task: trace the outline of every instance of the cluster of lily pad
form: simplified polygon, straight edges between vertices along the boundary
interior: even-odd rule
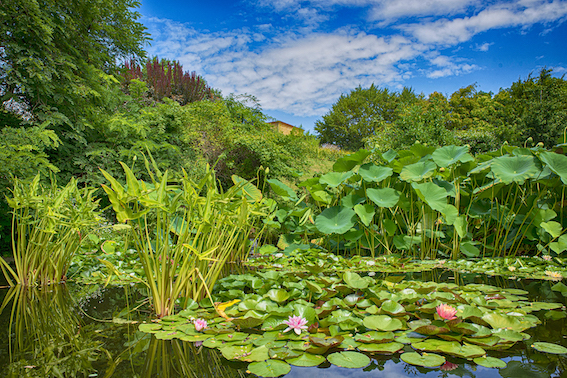
[[[564,312],[565,308],[559,303],[529,302],[524,290],[476,284],[463,286],[447,283],[407,281],[392,279],[381,280],[349,271],[330,275],[268,271],[229,276],[219,281],[215,287],[214,304],[208,299],[195,303],[179,313],[154,322],[140,325],[140,331],[152,333],[159,339],[178,339],[201,344],[205,347],[218,349],[226,359],[250,362],[248,369],[259,376],[272,377],[283,375],[290,371],[290,365],[303,366],[316,366],[326,361],[341,367],[360,368],[370,363],[369,355],[378,354],[391,355],[401,353],[400,358],[408,364],[430,367],[444,365],[447,356],[471,360],[480,365],[488,367],[504,367],[507,363],[488,355],[488,351],[509,349],[517,343],[525,342],[534,349],[550,353],[566,353],[567,349],[559,345],[529,342],[530,336],[524,331],[539,324],[538,311]]]

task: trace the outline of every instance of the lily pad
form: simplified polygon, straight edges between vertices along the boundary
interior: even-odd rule
[[[362,344],[358,346],[358,349],[365,352],[378,353],[392,354],[397,352],[404,348],[404,344],[397,342],[388,342],[390,343],[372,344]]]
[[[345,282],[350,287],[354,289],[365,289],[369,284],[368,280],[364,279],[359,275],[354,272],[348,271],[344,273],[343,278]]]
[[[392,331],[399,330],[403,328],[402,322],[398,319],[385,315],[374,315],[372,316],[368,316],[364,318],[363,323],[366,327],[371,329],[385,331]]]
[[[399,357],[404,361],[409,364],[418,366],[429,367],[434,367],[439,366],[445,363],[445,357],[436,354],[424,353],[422,356],[418,353],[412,352],[404,353]]]
[[[506,362],[500,359],[492,357],[478,357],[473,359],[474,362],[479,365],[484,367],[491,368],[502,368],[506,367]]]
[[[549,353],[554,354],[563,354],[567,353],[567,348],[564,347],[560,345],[544,342],[536,342],[531,345],[531,347],[541,352]]]
[[[252,373],[262,377],[270,378],[271,377],[278,377],[282,375],[288,374],[291,370],[291,366],[286,362],[278,360],[271,359],[266,361],[252,363],[248,366],[248,370]]]
[[[348,351],[343,351],[330,354],[327,358],[329,362],[336,366],[348,368],[362,368],[366,366],[370,363],[370,358],[364,354],[358,352]]]
[[[291,365],[305,367],[310,367],[317,366],[326,361],[326,358],[322,356],[309,353],[304,353],[298,357],[294,358],[286,359],[286,362]]]

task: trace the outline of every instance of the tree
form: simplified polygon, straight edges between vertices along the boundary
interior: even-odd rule
[[[409,103],[416,101],[417,97],[410,88],[405,88],[401,93],[393,92],[372,85],[368,88],[358,87],[347,95],[343,94],[328,113],[324,115],[323,120],[315,122],[315,129],[319,134],[321,144],[329,143],[348,150],[356,150],[364,146],[364,139],[374,135],[395,120],[400,106]]]
[[[76,1],[54,0],[3,0],[0,7],[0,102],[5,110],[7,103],[16,103],[21,112],[28,112],[30,117],[21,124],[43,124],[47,122],[61,140],[62,144],[55,158],[63,161],[69,158],[68,150],[72,150],[74,146],[86,144],[85,130],[92,127],[103,113],[116,106],[112,86],[118,84],[112,75],[117,72],[117,62],[128,57],[143,57],[145,53],[142,47],[147,39],[144,26],[136,21],[140,15],[130,9],[140,6],[136,0],[86,0]]]

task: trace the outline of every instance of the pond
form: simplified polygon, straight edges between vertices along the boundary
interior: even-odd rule
[[[69,284],[65,286],[51,286],[40,289],[1,289],[0,296],[3,306],[0,321],[3,325],[0,341],[0,377],[42,377],[51,376],[72,377],[76,376],[101,377],[256,377],[247,371],[248,363],[227,361],[217,349],[210,349],[198,344],[179,340],[158,340],[152,335],[138,331],[139,322],[148,319],[148,314],[144,312],[146,293],[133,286],[104,288],[99,285],[79,285]],[[337,367],[326,361],[317,367],[292,367],[287,378],[378,377],[563,377],[567,371],[567,357],[562,354],[543,353],[529,347],[531,343],[542,341],[566,346],[567,326],[563,311],[537,312],[542,323],[525,331],[531,338],[504,351],[489,351],[489,356],[500,358],[507,363],[505,368],[485,368],[469,360],[448,356],[446,364],[433,368],[410,365],[400,359],[400,354],[386,355],[368,353],[371,362],[363,368],[353,369]],[[473,283],[524,290],[530,301],[565,303],[565,299],[561,293],[551,290],[554,282],[537,280],[513,280],[476,274],[458,274],[448,271],[435,270],[430,272],[406,274],[406,280],[453,282],[462,285]],[[407,344],[403,350],[412,351]]]

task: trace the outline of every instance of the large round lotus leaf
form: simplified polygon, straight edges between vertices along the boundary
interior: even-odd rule
[[[372,221],[374,217],[375,213],[375,209],[373,205],[369,204],[358,204],[354,206],[354,210],[355,212],[359,217],[364,225],[368,227]]]
[[[491,368],[502,368],[506,367],[506,362],[500,359],[492,357],[478,357],[473,359],[474,362],[479,365],[484,367]]]
[[[369,284],[368,280],[367,280],[363,278],[355,272],[348,271],[343,274],[343,279],[348,286],[354,289],[363,289],[367,288]]]
[[[322,356],[309,353],[304,353],[298,357],[286,359],[286,362],[291,365],[305,367],[310,367],[317,366],[326,361],[326,358]]]
[[[361,164],[371,153],[369,150],[361,149],[354,153],[340,158],[334,163],[333,167],[333,171],[338,172],[344,172],[349,171],[357,165]]]
[[[400,304],[395,301],[391,300],[386,300],[386,301],[382,303],[381,310],[383,312],[390,315],[396,315],[405,313],[405,308]]]
[[[288,374],[291,370],[291,366],[287,363],[283,361],[271,359],[266,361],[252,363],[248,366],[248,370],[252,373],[257,375],[261,377],[278,377],[282,375]]]
[[[393,332],[383,332],[372,331],[361,334],[355,334],[355,341],[363,343],[388,343],[394,340],[395,336]]]
[[[466,146],[458,146],[452,145],[450,146],[445,146],[437,149],[432,153],[432,157],[434,161],[438,166],[443,167],[447,167],[458,162],[464,163],[475,159],[468,153],[469,148]]]
[[[536,342],[531,345],[534,349],[535,349],[542,352],[556,354],[563,354],[567,353],[567,348],[564,347],[560,345],[544,342]]]
[[[429,160],[425,160],[427,161],[422,161],[412,164],[403,167],[400,173],[400,179],[409,182],[416,182],[431,177],[434,173],[437,167],[435,163]]]
[[[504,156],[495,158],[491,166],[492,171],[496,177],[506,184],[514,182],[518,184],[522,185],[526,179],[535,177],[540,172],[535,163],[536,161],[534,157],[522,155],[520,156]]]
[[[350,178],[354,173],[355,172],[330,172],[325,174],[321,176],[319,182],[323,184],[325,184],[331,187],[336,187],[338,186]]]
[[[336,366],[348,368],[362,368],[366,366],[370,363],[370,358],[362,353],[350,351],[344,351],[330,354],[327,358],[329,362]]]
[[[560,177],[563,184],[567,185],[567,156],[560,154],[552,152],[544,151],[539,156],[540,160],[546,164],[549,168],[549,169],[555,173]]]
[[[373,316],[368,316],[364,318],[363,323],[367,328],[378,330],[387,331],[392,331],[399,330],[403,328],[402,322],[398,319],[385,315],[371,315]]]
[[[340,206],[335,206],[326,209],[316,217],[315,224],[317,229],[321,232],[328,235],[333,234],[343,234],[350,230],[354,225],[356,221],[356,214],[353,209]]]
[[[394,207],[398,203],[399,197],[399,193],[395,189],[391,188],[371,188],[366,191],[367,197],[379,207]]]
[[[413,352],[407,352],[409,353],[404,353],[400,356],[403,361],[409,364],[418,366],[429,367],[435,367],[444,364],[446,360],[443,356],[428,353],[428,354],[421,355],[417,353]]]
[[[393,169],[389,167],[379,166],[372,163],[363,164],[359,169],[358,173],[365,181],[370,182],[380,182],[385,179],[389,177],[393,174]]]
[[[416,183],[412,183],[412,187],[413,187],[421,200],[431,207],[431,209],[441,212],[444,212],[447,206],[447,199],[448,195],[445,189],[431,182],[418,184]]]
[[[284,198],[288,198],[296,201],[297,197],[295,191],[282,182],[276,179],[268,179],[267,181],[274,192]]]
[[[365,202],[366,198],[359,196],[355,194],[351,194],[343,197],[340,202],[342,206],[347,207],[353,208],[357,205],[361,203]]]
[[[290,296],[290,295],[286,290],[282,289],[272,289],[268,291],[266,295],[272,300],[278,303],[280,303],[286,301]]]
[[[397,342],[388,342],[390,343],[370,344],[363,344],[358,346],[358,349],[365,352],[379,353],[392,354],[397,352],[404,348],[404,344]]]

